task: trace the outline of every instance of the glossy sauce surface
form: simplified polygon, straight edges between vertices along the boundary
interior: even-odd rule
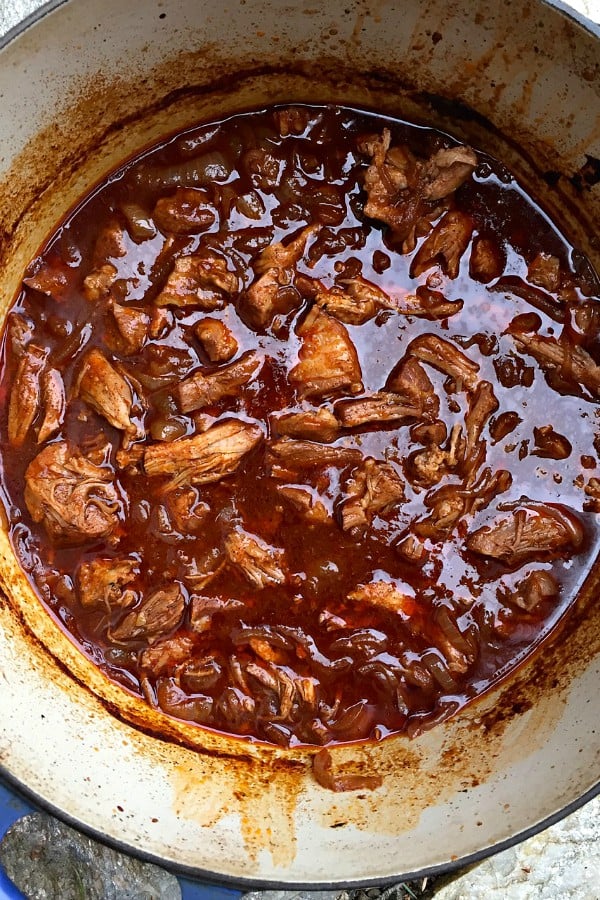
[[[111,175],[57,229],[30,267],[5,329],[2,364],[2,482],[16,554],[41,598],[89,657],[113,679],[167,713],[217,730],[281,744],[327,744],[421,730],[455,712],[522,661],[565,614],[598,549],[597,399],[600,394],[597,283],[589,266],[500,163],[480,152],[456,188],[438,197],[423,172],[453,140],[433,130],[344,108],[296,107],[242,114],[171,138]],[[417,402],[398,387],[409,360],[430,382],[428,405],[386,421],[375,415],[356,425],[347,412],[360,398]],[[454,257],[451,243],[424,246],[446,216],[457,215],[466,237]],[[248,445],[231,470],[218,470],[236,426]],[[224,436],[205,474],[185,454],[208,454],[199,435]],[[291,433],[282,416],[324,410],[328,418]],[[375,288],[372,315],[336,312],[336,299],[357,303]],[[472,364],[464,379],[436,353],[449,344]],[[331,389],[316,385],[305,364],[334,376],[343,356],[348,370]],[[266,277],[277,280],[277,297],[270,313],[255,302]],[[421,191],[421,207],[407,228],[392,216]],[[488,529],[507,527],[512,550],[490,550]],[[200,259],[211,271],[204,281],[184,266],[177,277],[177,260]],[[373,216],[373,197],[386,187],[390,219]],[[479,241],[493,261],[485,274],[472,261]],[[223,376],[239,363],[243,375],[219,397]],[[70,493],[77,484],[86,491],[80,519],[65,522],[81,498]],[[88,461],[65,480],[63,472],[73,458]],[[335,450],[329,460],[311,456],[314,445]],[[50,499],[38,489],[55,478],[58,488]],[[275,255],[297,241],[296,259]],[[393,155],[394,147],[410,147],[409,162]],[[477,401],[492,397],[477,426]],[[527,348],[531,335],[551,342]]]

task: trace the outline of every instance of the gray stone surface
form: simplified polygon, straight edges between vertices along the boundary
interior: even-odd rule
[[[387,888],[369,888],[339,891],[282,891],[278,890],[262,892],[258,891],[245,894],[242,900],[416,900],[423,895],[419,885],[412,882],[406,885],[402,884]]]
[[[45,813],[35,813],[19,819],[7,832],[0,844],[0,862],[13,882],[29,900],[181,900],[181,890],[176,878],[159,867],[141,862],[107,847],[82,835]]]
[[[6,32],[31,13],[43,5],[42,0],[0,0],[0,36]]]
[[[596,798],[577,812],[530,839],[481,863],[434,892],[435,900],[598,900],[600,896],[600,798]]]

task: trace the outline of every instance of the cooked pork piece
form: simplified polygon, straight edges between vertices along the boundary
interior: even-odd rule
[[[218,597],[210,597],[198,595],[194,595],[191,600],[190,619],[190,627],[193,632],[200,634],[211,629],[213,616],[218,613],[221,613],[233,610],[244,610],[244,604],[240,601],[230,598],[225,599]]]
[[[394,584],[382,581],[376,581],[358,587],[348,595],[349,599],[381,608],[390,612],[396,613],[408,618],[415,612],[416,606],[415,599],[402,591]]]
[[[592,357],[581,347],[564,340],[558,340],[552,337],[543,337],[537,334],[529,334],[521,333],[514,337],[517,348],[524,351],[534,357],[543,369],[549,374],[556,374],[563,381],[568,384],[576,383],[583,386],[595,397],[600,397],[600,366],[596,365]]]
[[[458,147],[440,150],[425,162],[416,159],[406,146],[390,147],[391,135],[388,129],[384,129],[382,137],[364,144],[363,148],[373,159],[365,175],[364,185],[368,200],[364,209],[365,215],[388,224],[396,238],[404,242],[403,249],[406,253],[414,248],[417,228],[434,216],[440,202],[451,195],[473,172],[477,163],[476,155],[469,147]]]
[[[179,187],[173,195],[161,198],[157,201],[152,218],[163,233],[184,234],[193,234],[207,230],[214,224],[216,217],[208,195],[204,190],[187,187]]]
[[[230,564],[243,575],[252,586],[261,589],[269,585],[282,584],[286,577],[282,567],[283,563],[283,550],[269,546],[257,536],[241,531],[234,531],[225,537],[224,546],[226,556]]]
[[[231,474],[238,468],[244,456],[252,450],[262,440],[263,434],[260,426],[233,420],[215,423],[206,431],[192,437],[146,446],[144,454],[144,470],[150,476],[172,475],[167,489],[173,489],[182,485],[190,485],[216,482]]]
[[[184,579],[187,586],[194,591],[198,591],[202,590],[217,577],[227,563],[220,547],[215,547],[197,558],[193,558],[185,567],[185,572]]]
[[[356,351],[345,327],[335,319],[314,306],[303,321],[297,328],[297,334],[302,340],[302,346],[299,352],[299,363],[289,372],[289,380],[296,388],[301,398],[323,397],[344,389],[352,393],[358,393],[363,389],[360,365]]]
[[[139,573],[140,567],[138,560],[132,559],[114,559],[96,559],[90,562],[84,562],[79,566],[78,577],[79,597],[81,605],[85,607],[93,607],[104,606],[109,611],[131,607],[135,603],[137,598],[135,592],[131,590],[126,590],[127,585],[131,584]]]
[[[290,413],[279,416],[272,421],[278,435],[307,440],[329,443],[339,437],[340,429],[340,423],[334,414],[326,408],[304,411],[297,413]]]
[[[422,415],[422,408],[403,395],[384,391],[379,391],[369,397],[365,397],[354,400],[338,402],[335,408],[335,414],[344,428],[351,428],[374,424],[386,425],[390,427],[411,419],[418,418]]]
[[[358,326],[373,318],[380,309],[396,309],[397,304],[380,288],[360,276],[340,281],[341,287],[335,286],[328,290],[321,289],[317,291],[315,298],[317,305],[322,309],[343,323]]]
[[[242,387],[250,381],[260,368],[261,360],[255,351],[249,351],[234,363],[206,374],[199,371],[179,383],[176,389],[177,397],[181,411],[186,413],[212,405],[227,397],[236,397],[240,395]]]
[[[413,529],[420,537],[438,541],[446,539],[462,519],[466,516],[488,507],[493,499],[510,488],[513,478],[507,470],[499,470],[492,474],[491,468],[485,468],[475,484],[468,488],[453,484],[445,484],[426,496],[424,503],[431,512],[429,516],[416,522]]]
[[[62,262],[58,265],[48,261],[43,261],[38,258],[35,262],[35,271],[23,279],[24,285],[49,297],[60,303],[64,298],[69,286],[71,270]]]
[[[227,300],[239,290],[239,282],[237,276],[228,270],[226,261],[221,256],[196,254],[177,258],[164,286],[153,302],[158,307],[172,306],[186,308],[190,307],[211,311],[223,308]]]
[[[424,368],[418,360],[407,354],[397,365],[389,375],[386,385],[386,391],[394,392],[405,399],[408,405],[412,405],[419,410],[418,415],[427,421],[435,420],[439,413],[439,400],[432,383]]]
[[[186,605],[185,597],[179,584],[175,582],[155,591],[136,608],[127,614],[116,627],[108,630],[108,637],[113,643],[122,644],[141,641],[151,645],[177,628],[183,617]]]
[[[92,302],[97,302],[106,298],[110,295],[111,289],[117,278],[118,274],[117,268],[111,263],[105,263],[98,268],[94,270],[83,279],[83,292],[86,299]]]
[[[280,242],[271,244],[262,251],[253,262],[253,268],[257,275],[263,275],[272,269],[291,269],[298,263],[304,254],[308,242],[311,236],[317,234],[321,228],[317,223],[305,227],[296,237],[284,244]]]
[[[48,369],[41,374],[41,403],[44,413],[43,419],[38,432],[37,443],[43,443],[55,435],[63,424],[66,404],[65,397],[65,391],[62,377],[57,369]]]
[[[229,362],[238,351],[238,343],[227,325],[219,320],[207,317],[199,322],[195,327],[194,331],[199,340],[206,355],[212,363]]]
[[[109,468],[95,464],[81,454],[78,449],[63,441],[45,446],[29,465],[25,474],[25,502],[34,521],[43,523],[52,538],[70,543],[77,544],[109,537],[118,525],[122,511],[122,505],[114,480],[114,474]]]
[[[118,271],[116,267],[111,261],[125,257],[127,250],[127,234],[117,219],[113,218],[109,220],[99,233],[96,239],[92,260],[92,269],[85,278],[83,282],[83,293],[87,300],[97,302],[109,296],[112,287],[118,276]]]
[[[8,414],[8,436],[12,447],[20,447],[24,442],[28,432],[39,410],[41,390],[40,379],[49,352],[30,343],[20,359],[14,383],[11,390]]]
[[[34,330],[30,322],[25,316],[15,312],[11,312],[7,315],[6,322],[6,329],[7,345],[12,355],[18,359],[22,357],[33,336]]]
[[[373,159],[365,174],[364,187],[368,198],[364,208],[365,215],[388,224],[403,239],[414,226],[417,214],[415,201],[410,202],[412,193],[417,187],[420,168],[419,164],[408,148],[403,146],[396,147],[390,150],[391,134],[388,129],[384,129],[381,138],[366,142],[362,147]]]
[[[274,120],[281,136],[296,135],[301,135],[306,129],[310,121],[310,114],[307,109],[300,107],[288,107],[276,110],[273,115]]]
[[[285,245],[278,243],[271,244],[260,253],[253,263],[253,268],[258,277],[243,295],[240,301],[240,311],[251,327],[262,329],[269,327],[276,315],[288,313],[302,303],[302,294],[294,285],[297,262],[302,258],[309,238],[320,229],[321,225],[310,225],[303,229],[301,233]]]
[[[158,307],[154,306],[151,311],[150,331],[150,337],[153,339],[164,337],[173,327],[175,319],[172,311],[164,307]]]
[[[170,519],[178,532],[182,534],[192,534],[198,531],[203,525],[210,510],[209,506],[201,500],[197,489],[191,486],[184,486],[179,489],[170,493],[166,499],[166,504]]]
[[[302,302],[302,295],[293,282],[293,271],[285,269],[272,268],[259,277],[240,298],[239,309],[242,316],[253,329],[264,329],[269,327],[277,315],[283,315],[300,306]]]
[[[151,320],[150,315],[144,310],[136,307],[126,306],[113,302],[111,307],[117,328],[124,346],[125,352],[129,354],[138,353],[143,347],[148,337]]]
[[[77,395],[107,420],[111,425],[124,432],[124,443],[126,444],[140,435],[140,428],[132,421],[133,395],[129,385],[99,350],[93,348],[85,357],[77,381],[75,390]]]
[[[98,234],[95,241],[92,262],[92,266],[95,270],[111,259],[119,259],[126,256],[128,238],[127,233],[120,223],[117,218],[110,218],[101,229]]]
[[[469,244],[473,230],[473,222],[469,216],[459,211],[450,211],[445,214],[422,243],[412,262],[410,271],[411,277],[416,278],[435,265],[440,259],[444,273],[451,279],[455,279],[459,273],[460,262]]]
[[[511,604],[529,613],[533,611],[544,601],[557,598],[560,592],[560,586],[556,579],[550,572],[542,570],[534,570],[518,583],[514,592],[502,596]]]
[[[358,465],[362,460],[362,455],[359,450],[351,448],[324,445],[311,442],[283,438],[269,445],[267,456],[267,464],[271,475],[280,478],[293,478],[297,472],[307,469],[314,469],[330,467],[343,468],[349,465]]]
[[[412,480],[421,485],[431,486],[438,483],[443,477],[456,468],[463,454],[465,442],[462,436],[462,427],[457,423],[453,428],[447,446],[443,447],[439,444],[433,444],[412,454],[407,461],[409,470],[412,474]]]
[[[346,531],[367,528],[376,514],[386,512],[405,499],[403,480],[391,464],[378,461],[370,457],[364,460],[358,468],[354,470],[346,486],[347,497],[342,506],[342,529]]]
[[[479,282],[486,284],[500,277],[504,271],[505,259],[502,249],[493,239],[477,236],[473,239],[469,262],[469,273],[472,278]]]
[[[432,201],[438,201],[451,195],[467,180],[471,177],[477,165],[477,157],[475,152],[467,146],[458,146],[439,150],[426,162],[423,172],[423,179],[425,183],[423,194],[426,199]]]
[[[398,307],[397,312],[403,315],[424,318],[431,320],[445,319],[460,312],[465,304],[462,299],[447,300],[441,292],[432,290],[423,285],[417,287],[415,294],[407,294],[402,301],[402,306]]]
[[[285,485],[276,487],[278,492],[297,512],[301,514],[306,521],[312,524],[325,524],[331,522],[332,516],[325,506],[320,500],[316,498],[308,487],[303,487]]]
[[[155,676],[171,672],[188,661],[193,654],[194,644],[190,636],[178,634],[157,642],[141,651],[139,659],[141,669]]]
[[[469,550],[484,556],[494,558],[514,568],[532,560],[576,553],[582,545],[584,537],[583,527],[575,515],[563,507],[539,503],[531,506],[524,505],[507,515],[497,518],[491,526],[485,526],[470,534],[466,542]]]
[[[457,384],[468,390],[474,390],[478,382],[479,364],[470,359],[464,354],[452,343],[433,334],[424,334],[414,339],[408,346],[407,355],[411,355],[421,361],[434,367],[455,380]]]
[[[462,467],[464,474],[471,475],[485,459],[485,442],[480,439],[486,425],[490,418],[498,409],[499,405],[491,383],[487,381],[481,381],[475,390],[469,397],[469,407],[465,417],[466,443],[464,450]]]
[[[560,260],[556,257],[543,252],[537,254],[528,267],[527,281],[551,293],[556,293],[560,288],[561,283],[560,272]]]

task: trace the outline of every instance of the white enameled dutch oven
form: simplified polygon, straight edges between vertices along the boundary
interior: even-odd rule
[[[382,883],[464,864],[518,840],[569,811],[597,792],[600,773],[600,611],[597,570],[590,573],[573,615],[541,652],[503,685],[453,719],[412,740],[397,737],[374,745],[351,745],[332,751],[334,771],[380,774],[384,785],[374,791],[331,794],[311,776],[311,751],[264,747],[209,733],[158,714],[108,681],[86,660],[40,606],[15,560],[3,521],[0,544],[0,771],[63,818],[114,844],[202,877],[248,884],[314,885]],[[0,52],[0,315],[5,315],[26,264],[52,227],[89,185],[119,161],[163,134],[210,117],[278,101],[339,101],[430,122],[504,159],[563,224],[568,236],[599,264],[600,54],[600,33],[557,7],[530,0],[456,2],[452,0],[213,0],[53,0],[5,40]]]

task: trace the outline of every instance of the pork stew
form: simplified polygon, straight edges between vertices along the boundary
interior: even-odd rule
[[[41,601],[105,675],[169,715],[216,730],[281,745],[338,743],[404,732],[411,736],[454,713],[518,665],[564,619],[598,549],[600,346],[599,288],[592,269],[501,163],[434,130],[352,109],[296,105],[240,114],[171,137],[111,174],[56,229],[27,271],[5,327],[0,388],[2,486],[13,546]]]

